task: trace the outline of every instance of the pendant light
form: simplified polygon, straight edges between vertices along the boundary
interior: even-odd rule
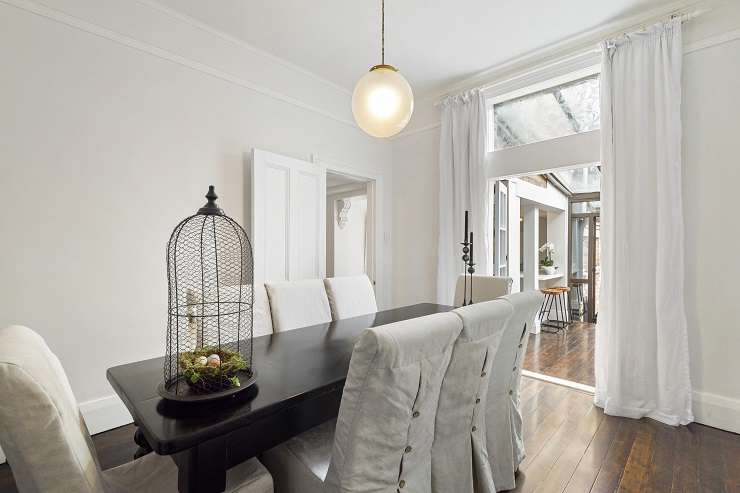
[[[373,66],[356,84],[352,98],[352,110],[356,122],[363,131],[375,137],[385,138],[395,135],[405,128],[411,117],[414,105],[412,89],[407,81],[395,67],[385,64],[384,54],[384,0],[382,0],[381,9],[381,64]]]

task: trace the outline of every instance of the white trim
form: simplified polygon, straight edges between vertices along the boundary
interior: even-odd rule
[[[108,396],[83,402],[79,405],[80,411],[84,418],[89,431],[91,435],[132,423],[133,419],[129,412],[121,400],[115,393]]]
[[[517,74],[543,63],[560,63],[589,52],[593,51],[595,46],[602,40],[615,36],[622,32],[634,30],[658,21],[672,14],[676,14],[693,9],[698,9],[689,17],[694,17],[707,11],[706,7],[699,9],[699,5],[706,4],[707,0],[678,0],[668,4],[657,7],[644,12],[595,27],[580,34],[529,52],[523,55],[515,57],[487,69],[448,87],[434,96],[435,99],[441,99],[450,94],[455,94],[473,88],[495,83],[510,74]]]
[[[580,52],[568,57],[557,59],[551,63],[537,66],[529,70],[525,69],[516,75],[482,86],[487,107],[497,102],[516,96],[520,91],[525,93],[531,88],[534,93],[537,87],[545,88],[558,85],[557,81],[569,79],[569,70],[576,74],[571,81],[586,75],[600,72],[600,68],[594,64],[600,60],[600,51],[592,49],[588,51]],[[735,29],[690,43],[684,46],[684,56],[700,51],[734,41],[740,40],[740,29]],[[389,140],[393,140],[439,127],[441,123],[438,121],[418,128],[401,132]],[[430,104],[434,104],[435,98],[427,98]],[[453,88],[443,94],[452,94]]]
[[[693,411],[696,422],[709,426],[735,433],[740,433],[740,399],[734,399],[707,392],[694,391],[692,396],[693,406]]]
[[[570,167],[591,165],[600,161],[600,130],[593,130],[576,134],[494,151],[487,152],[485,160],[486,174],[488,179],[507,177],[516,177],[545,171]]]
[[[111,395],[86,401],[79,404],[79,408],[91,435],[106,431],[132,423],[133,419],[123,403],[115,393]],[[6,461],[6,457],[0,448],[0,465]]]
[[[736,29],[727,32],[712,36],[706,38],[689,44],[684,47],[684,56],[691,53],[734,41],[740,39],[740,29]]]
[[[288,68],[312,78],[317,81],[328,85],[348,96],[352,94],[351,90],[334,82],[324,78],[309,70],[285,59],[263,50],[251,44],[204,23],[192,17],[165,6],[154,0],[137,0],[140,4],[145,5],[166,15],[216,36],[224,40],[235,44],[239,46],[271,60]]]
[[[595,387],[559,378],[522,369],[522,375],[539,380],[563,386],[591,394],[595,394]]]
[[[555,65],[547,70],[539,70],[489,86],[483,90],[487,108],[499,103],[552,88],[590,76],[601,73],[600,56],[599,52],[591,52],[587,58],[583,58],[573,63]]]
[[[405,137],[420,133],[439,128],[441,124],[440,122],[436,122],[431,124],[427,125],[421,127],[403,131],[396,135],[389,138],[391,141],[399,139]]]
[[[385,270],[386,266],[390,264],[391,256],[391,238],[389,225],[386,224],[385,211],[386,206],[392,212],[392,204],[386,201],[386,181],[382,173],[356,168],[335,160],[324,158],[312,153],[311,161],[324,167],[330,172],[335,172],[352,177],[364,180],[369,182],[369,187],[374,187],[374,190],[368,189],[368,198],[373,201],[372,212],[373,216],[374,258],[372,268],[374,276],[376,294],[381,308],[390,307],[391,299],[391,289],[390,280],[392,273],[387,277]]]
[[[211,66],[177,54],[131,37],[118,33],[96,24],[80,19],[29,0],[0,0],[1,3],[29,12],[120,44],[206,74],[216,78],[315,113],[360,130],[355,122],[333,114],[330,112],[268,88],[248,81]]]

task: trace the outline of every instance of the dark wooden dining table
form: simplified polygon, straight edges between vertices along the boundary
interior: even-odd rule
[[[178,488],[180,492],[212,493],[224,491],[228,469],[273,447],[313,427],[337,416],[353,347],[363,331],[367,328],[453,310],[451,306],[424,303],[253,338],[253,365],[257,373],[257,384],[229,398],[204,403],[181,403],[163,400],[157,393],[157,387],[163,378],[163,357],[112,367],[107,372],[108,380],[131,414],[137,427],[135,439],[140,448],[139,454],[151,451],[161,455],[171,455],[178,468]]]

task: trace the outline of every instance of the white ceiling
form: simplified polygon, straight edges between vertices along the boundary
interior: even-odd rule
[[[495,65],[601,25],[673,1],[665,0],[386,0],[386,62],[396,66],[409,80],[418,98],[439,92],[449,85]],[[297,65],[350,90],[358,78],[373,65],[380,63],[380,0],[220,0],[216,2],[199,0],[157,0],[162,4]]]

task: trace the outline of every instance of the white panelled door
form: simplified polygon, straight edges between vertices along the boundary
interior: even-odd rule
[[[255,283],[294,280],[325,277],[326,219],[326,169],[321,165],[255,149],[252,154],[251,187],[251,237],[254,249]]]

